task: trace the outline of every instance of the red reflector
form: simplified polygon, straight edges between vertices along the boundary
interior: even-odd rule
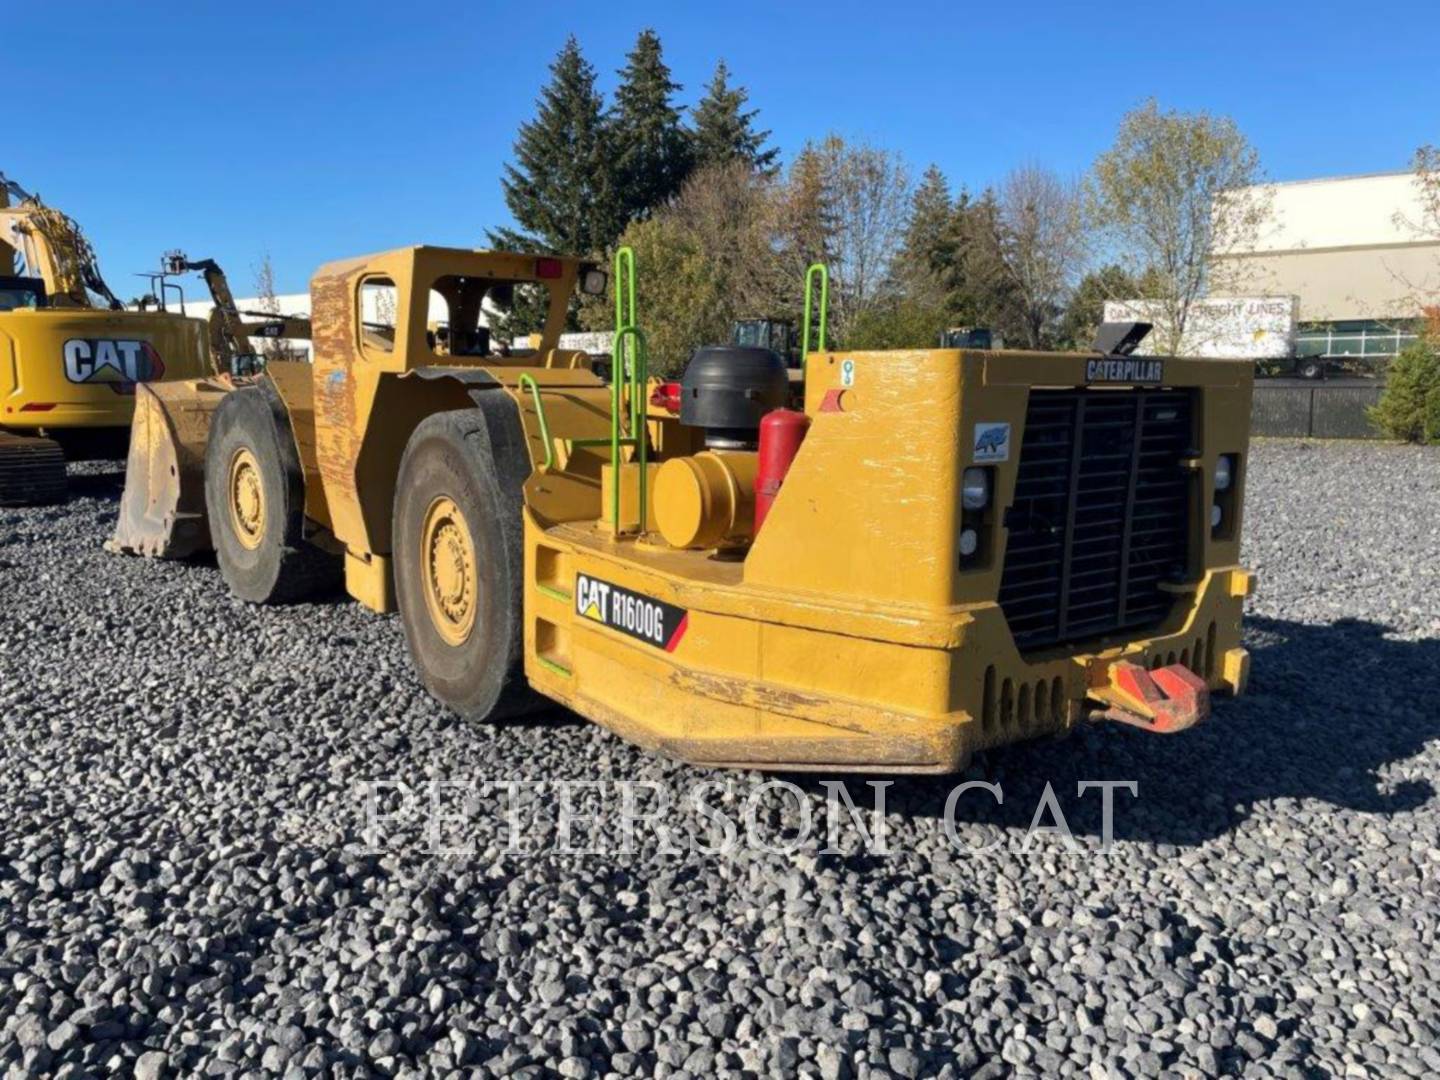
[[[659,384],[652,393],[650,400],[652,405],[663,408],[672,414],[678,414],[681,406],[681,383],[673,381],[668,381]]]
[[[21,412],[46,412],[52,410],[56,407],[56,403],[48,403],[31,402],[24,404],[21,408]]]
[[[537,258],[535,265],[536,276],[541,279],[551,279],[560,278],[563,273],[563,265],[560,260],[552,258]]]

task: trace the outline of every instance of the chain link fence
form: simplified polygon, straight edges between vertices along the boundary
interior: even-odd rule
[[[1267,384],[1267,380],[1256,380],[1252,409],[1252,433],[1261,436],[1356,439],[1379,438],[1368,418],[1366,410],[1378,403],[1384,387],[1379,383],[1304,386],[1291,383]]]

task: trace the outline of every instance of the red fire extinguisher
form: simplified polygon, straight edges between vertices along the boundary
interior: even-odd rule
[[[754,531],[757,535],[807,432],[810,420],[806,414],[786,409],[777,409],[767,414],[761,419],[755,489]]]

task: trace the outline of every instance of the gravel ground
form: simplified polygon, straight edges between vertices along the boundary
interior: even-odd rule
[[[563,711],[484,730],[458,723],[431,702],[411,674],[398,622],[340,602],[261,610],[229,599],[212,564],[148,564],[103,553],[121,481],[115,471],[84,470],[66,507],[0,513],[0,932],[0,1064],[14,1075],[251,1075],[870,1076],[1435,1075],[1440,1072],[1439,805],[1431,779],[1440,769],[1440,452],[1386,446],[1263,442],[1252,453],[1246,555],[1263,580],[1249,620],[1253,689],[1200,729],[1169,740],[1111,727],[983,756],[966,776],[1003,785],[1003,806],[974,790],[957,802],[955,834],[975,855],[947,838],[942,809],[955,780],[898,780],[887,790],[888,855],[862,851],[854,828],[826,855],[824,835],[801,835],[801,807],[823,816],[826,789],[799,777],[802,804],[753,775],[704,772],[649,756]],[[621,854],[613,827],[596,834],[609,853],[506,852],[499,792],[482,793],[472,818],[429,836],[421,813],[387,818],[366,841],[365,779],[405,782],[553,779],[651,781],[675,803],[702,780],[733,786],[709,801],[729,814],[756,805],[758,837],[777,851],[665,853],[652,826]],[[556,792],[521,804],[526,846],[554,848]],[[1100,794],[1076,795],[1078,780],[1135,780],[1137,796],[1117,792],[1110,850],[1104,851]],[[1028,832],[1048,782],[1074,837]],[[703,839],[705,819],[688,803],[664,815],[670,826]],[[470,841],[467,857],[430,853]],[[393,791],[377,811],[404,807]]]

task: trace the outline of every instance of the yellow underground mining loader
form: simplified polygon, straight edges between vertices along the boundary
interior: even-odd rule
[[[138,385],[164,379],[195,378],[208,368],[203,322],[168,311],[128,311],[105,284],[89,242],[73,220],[0,174],[0,379],[0,506],[54,502],[64,497],[66,459],[123,458]]]
[[[1138,356],[1139,327],[1122,327],[1088,355],[942,349],[863,352],[807,347],[802,409],[792,409],[784,360],[767,350],[732,345],[697,352],[677,386],[652,387],[635,307],[633,257],[621,250],[615,269],[617,333],[608,384],[584,354],[556,347],[573,291],[604,292],[605,271],[577,259],[414,246],[324,265],[311,282],[314,364],[272,363],[255,375],[166,385],[137,425],[132,458],[114,548],[160,555],[211,545],[230,590],[253,603],[297,600],[335,581],[375,612],[398,611],[419,676],[439,700],[467,717],[494,719],[554,700],[642,745],[703,765],[894,772],[956,771],[975,750],[1067,729],[1089,716],[1122,720],[1153,731],[1179,731],[1206,715],[1212,691],[1242,692],[1249,660],[1240,643],[1241,608],[1254,580],[1238,563],[1252,373],[1249,363]],[[549,297],[538,347],[506,353],[490,345],[482,312],[507,305],[518,288]],[[448,307],[448,347],[429,328],[432,292]]]

